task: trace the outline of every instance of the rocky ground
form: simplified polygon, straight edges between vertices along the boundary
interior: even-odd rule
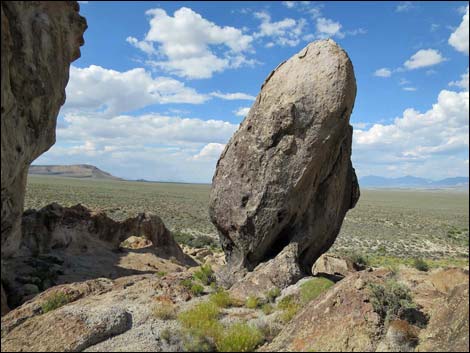
[[[173,265],[170,260],[157,259],[168,273],[154,269],[145,274],[126,276],[114,279],[100,278],[55,286],[35,296],[2,318],[1,351],[189,351],[186,335],[190,332],[180,315],[202,303],[209,303],[218,310],[217,321],[227,330],[236,323],[244,323],[263,334],[253,347],[263,351],[468,351],[468,269],[437,269],[427,272],[402,267],[398,269],[368,268],[358,271],[345,260],[327,257],[317,271],[318,276],[335,276],[336,283],[325,289],[315,281],[322,277],[308,277],[270,296],[265,292],[258,293],[256,305],[249,303],[252,298],[241,298],[222,305],[213,299],[217,284],[199,281],[201,270],[197,267],[187,268]],[[409,302],[400,304],[401,308],[387,318],[383,317],[384,302],[375,303],[379,297],[372,284],[377,286],[400,285],[409,290]],[[221,256],[206,249],[184,249],[197,260],[214,264],[215,268],[223,264]],[[188,281],[204,287],[199,293],[187,285]],[[386,292],[387,300],[392,300],[394,291]],[[213,346],[202,346],[198,349],[214,350]],[[63,297],[61,304],[50,305]],[[162,308],[171,308],[168,313],[162,312]],[[238,296],[229,290],[227,296]]]

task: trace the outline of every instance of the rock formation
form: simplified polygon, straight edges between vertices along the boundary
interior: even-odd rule
[[[141,236],[151,241],[153,247],[160,249],[168,257],[173,257],[184,263],[188,258],[182,251],[163,222],[158,216],[142,213],[135,217],[129,218],[122,222],[115,221],[102,212],[93,213],[82,205],[77,205],[69,208],[53,203],[38,211],[34,210],[25,211],[22,224],[23,236],[21,251],[31,252],[33,256],[49,253],[53,249],[81,249],[89,243],[87,238],[92,238],[106,242],[113,248],[118,249],[121,242],[132,236]]]
[[[182,251],[159,216],[143,213],[120,222],[112,219],[102,212],[92,212],[79,204],[69,208],[53,203],[40,210],[26,210],[23,216],[22,227],[22,242],[15,256],[4,260],[3,265],[5,272],[2,276],[2,281],[6,286],[9,304],[15,307],[42,291],[57,284],[79,282],[87,279],[103,277],[116,278],[133,274],[154,272],[161,268],[162,260],[166,259],[181,267],[181,271],[187,266],[193,266],[197,263]],[[121,249],[122,242],[133,237],[139,237],[145,245],[136,249]]]
[[[210,210],[211,219],[217,228],[229,267],[228,273],[251,271],[260,263],[268,261],[266,272],[278,272],[278,262],[292,267],[288,276],[271,282],[294,282],[302,273],[309,273],[315,260],[332,245],[339,231],[346,212],[355,205],[359,197],[359,188],[351,160],[352,127],[348,123],[353,108],[356,92],[356,84],[352,65],[346,53],[332,39],[312,43],[271,72],[263,84],[261,91],[249,113],[227,145],[218,162],[211,191]]]
[[[83,33],[87,27],[85,19],[79,15],[79,4],[75,1],[10,1],[1,3],[1,21],[2,25],[1,38],[1,253],[2,257],[12,255],[18,249],[21,239],[20,225],[28,168],[32,161],[54,144],[56,120],[60,107],[65,101],[65,89],[69,76],[69,64],[80,56],[80,46],[84,44]]]

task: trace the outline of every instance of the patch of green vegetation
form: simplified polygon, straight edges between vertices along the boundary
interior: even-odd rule
[[[176,309],[174,305],[169,303],[158,303],[153,307],[152,312],[153,316],[158,319],[163,320],[174,320],[176,317],[176,313],[177,315]]]
[[[372,255],[368,257],[370,262],[370,266],[377,267],[384,267],[388,268],[392,266],[398,266],[403,265],[407,267],[413,267],[414,258],[403,258],[392,256],[374,256]],[[463,267],[468,266],[469,262],[468,258],[452,258],[430,259],[424,259],[430,268],[451,267]]]
[[[172,331],[168,328],[166,328],[161,331],[160,336],[161,339],[166,342],[170,342],[171,338],[173,335]]]
[[[420,271],[426,272],[429,270],[429,266],[426,261],[420,258],[415,258],[413,262],[413,267]]]
[[[195,248],[205,248],[216,249],[220,248],[220,244],[216,238],[204,235],[192,235],[184,232],[178,231],[173,231],[172,234],[176,242],[180,243],[178,244],[189,246]]]
[[[233,305],[233,301],[228,292],[222,289],[218,289],[216,292],[211,294],[208,300],[212,302],[220,308],[225,308],[229,307]]]
[[[196,283],[191,286],[190,291],[194,296],[201,296],[204,292],[204,287],[200,284]]]
[[[400,317],[400,315],[405,309],[416,308],[411,296],[410,290],[405,286],[393,280],[387,280],[384,285],[373,283],[369,283],[368,286],[371,292],[371,303],[375,312],[378,314],[383,322],[388,323],[389,321]]]
[[[252,309],[256,309],[259,305],[259,298],[258,298],[254,296],[249,296],[251,297],[248,297],[245,303],[246,308]]]
[[[164,271],[160,271],[156,272],[156,275],[161,278],[162,277],[166,276],[167,273]]]
[[[71,302],[73,298],[69,295],[65,293],[61,292],[54,292],[46,298],[44,302],[41,305],[42,313],[46,313],[50,311],[52,311],[65,305]]]
[[[395,257],[403,259],[425,258],[431,268],[441,261],[445,265],[468,266],[468,255],[469,235],[468,231],[469,213],[469,192],[445,191],[390,190],[366,190],[361,191],[361,197],[355,208],[349,211],[344,221],[339,235],[330,251],[342,255],[353,253],[363,254],[364,259],[378,257]],[[159,215],[176,238],[181,237],[178,241],[189,245],[206,246],[220,248],[217,241],[217,232],[210,220],[207,210],[211,185],[193,184],[140,182],[103,180],[91,180],[57,177],[29,175],[25,200],[25,208],[40,208],[52,202],[57,202],[65,206],[71,206],[80,203],[89,208],[104,210],[112,219],[121,220],[141,212],[147,212]]]
[[[280,318],[282,322],[286,323],[292,320],[292,319],[297,313],[301,307],[298,298],[297,298],[293,295],[289,295],[281,299],[277,305],[277,308],[282,311]]]
[[[186,351],[215,351],[215,343],[223,333],[223,326],[219,323],[218,318],[220,314],[220,310],[218,306],[211,302],[204,302],[196,305],[192,308],[179,314],[178,317],[178,321],[183,328],[185,336],[184,337],[184,346]]]
[[[200,266],[199,270],[196,271],[193,276],[195,280],[196,279],[200,281],[205,285],[210,285],[210,284],[215,282],[215,275],[210,265],[207,264],[205,265]]]
[[[236,323],[228,328],[221,337],[216,340],[216,347],[219,352],[254,352],[257,347],[262,343],[263,343],[264,339],[262,332],[257,328],[249,325],[245,323]]]
[[[306,304],[317,297],[328,289],[335,284],[334,282],[326,278],[321,277],[317,277],[310,280],[302,284],[300,288],[300,296],[302,304]]]
[[[271,303],[267,303],[263,305],[262,305],[261,309],[265,315],[269,315],[274,312],[274,307]]]
[[[370,264],[368,257],[362,254],[361,254],[354,252],[348,255],[351,260],[356,264],[363,266],[369,266]]]
[[[275,287],[271,289],[265,294],[266,300],[270,303],[274,303],[276,298],[281,294],[281,290],[277,287]]]

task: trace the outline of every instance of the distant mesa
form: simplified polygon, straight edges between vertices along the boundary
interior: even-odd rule
[[[416,188],[425,189],[448,188],[468,188],[469,184],[469,177],[459,177],[447,178],[440,180],[433,180],[411,176],[407,176],[395,178],[390,178],[371,175],[360,178],[360,186],[364,188]]]
[[[125,180],[120,178],[119,178],[92,165],[82,164],[76,165],[32,165],[30,166],[28,174],[33,175],[55,176],[75,178],[90,179],[98,179],[121,180]]]

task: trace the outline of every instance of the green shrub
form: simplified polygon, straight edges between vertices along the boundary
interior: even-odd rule
[[[176,310],[174,305],[169,303],[158,303],[153,307],[152,312],[153,316],[158,319],[163,320],[174,320],[176,317]]]
[[[262,332],[257,328],[249,325],[245,323],[236,323],[225,330],[224,334],[219,337],[216,341],[216,347],[219,352],[253,352],[264,340]]]
[[[200,266],[199,270],[196,271],[193,276],[195,279],[199,280],[205,285],[209,285],[214,282],[215,282],[215,276],[213,271],[210,265],[206,264],[208,265],[204,265]]]
[[[274,303],[276,298],[281,294],[281,292],[279,288],[275,287],[275,288],[270,289],[266,294],[265,296],[267,301],[271,303]]]
[[[178,320],[182,326],[184,328],[192,330],[203,330],[207,327],[210,321],[217,321],[220,314],[220,310],[214,303],[210,302],[203,302],[196,305],[192,308],[179,314],[178,316]]]
[[[371,303],[375,312],[379,315],[383,322],[387,323],[391,320],[399,317],[403,310],[412,308],[416,308],[416,306],[413,302],[409,289],[405,286],[400,284],[393,280],[388,280],[384,285],[371,283],[368,286],[371,292]]]
[[[164,271],[158,271],[156,274],[157,276],[161,278],[162,277],[166,276],[167,273]]]
[[[417,258],[413,260],[413,265],[417,270],[421,271],[426,272],[429,270],[429,266],[426,261],[422,260],[424,259]]]
[[[272,304],[268,303],[264,304],[261,308],[261,309],[265,315],[270,315],[274,310],[274,306]]]
[[[50,295],[47,298],[41,305],[42,312],[45,313],[54,310],[67,304],[72,301],[72,300],[71,296],[62,292],[55,292]]]
[[[369,259],[367,258],[368,257],[360,254],[354,253],[350,255],[349,254],[350,259],[356,264],[363,266],[369,266]]]
[[[205,235],[195,236],[177,231],[173,231],[172,234],[176,242],[180,244],[189,246],[195,248],[201,248],[206,247],[215,249],[220,248],[220,244],[215,238]]]
[[[204,287],[202,285],[198,284],[193,284],[190,289],[190,292],[195,296],[199,296],[203,294],[204,292]]]
[[[292,295],[291,295],[284,297],[277,305],[278,309],[282,311],[280,318],[282,322],[286,323],[288,322],[296,315],[300,308],[300,305],[297,298],[296,298]]]
[[[162,330],[160,334],[160,337],[163,341],[170,342],[171,338],[174,334],[169,328],[166,328]]]
[[[188,279],[181,280],[180,285],[181,285],[189,290],[190,290],[193,285],[193,280],[189,278],[186,278]]]
[[[214,293],[211,294],[209,300],[219,307],[220,308],[226,308],[232,306],[232,299],[227,291],[223,290],[219,290]]]
[[[257,297],[251,296],[246,300],[245,304],[246,308],[252,309],[256,309],[258,307],[259,303],[259,299]]]
[[[223,331],[223,326],[217,321],[220,314],[220,310],[213,302],[204,302],[196,305],[192,308],[178,315],[178,320],[184,331],[183,345],[186,351],[214,351],[216,339],[219,339]]]
[[[318,277],[319,278],[314,278],[302,284],[300,288],[300,293],[301,301],[304,305],[317,297],[322,293],[334,285],[334,282],[326,278]]]

